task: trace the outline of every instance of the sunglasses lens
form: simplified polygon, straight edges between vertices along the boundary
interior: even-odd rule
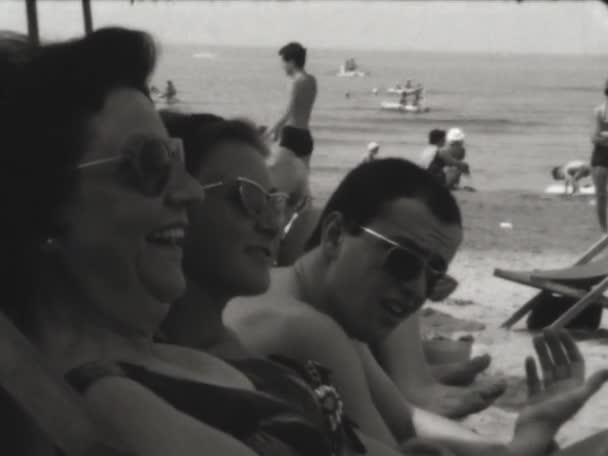
[[[400,248],[392,248],[387,256],[385,266],[387,271],[396,279],[400,281],[405,281],[414,279],[418,277],[425,266],[422,260],[415,255]]]
[[[260,188],[250,183],[241,181],[239,184],[239,192],[242,204],[248,214],[253,217],[258,217],[263,214],[267,204],[266,195]]]
[[[444,301],[446,299],[455,291],[458,286],[458,282],[454,279],[446,274],[440,275],[438,274],[435,279],[433,284],[429,280],[429,290],[428,297],[431,301],[436,302]]]
[[[148,195],[157,195],[161,194],[168,182],[172,167],[173,155],[167,144],[157,141],[146,141],[140,147],[134,157],[134,163],[140,183],[143,192]]]

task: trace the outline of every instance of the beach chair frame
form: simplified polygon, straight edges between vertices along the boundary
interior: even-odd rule
[[[0,385],[15,401],[21,410],[31,418],[57,448],[66,456],[128,456],[129,453],[117,449],[126,447],[108,436],[106,427],[98,423],[87,410],[81,397],[59,376],[47,365],[39,352],[23,335],[4,314],[0,313]]]
[[[576,303],[549,327],[554,328],[563,328],[594,302],[601,302],[603,306],[608,308],[608,299],[603,296],[604,292],[608,289],[608,276],[589,290],[584,290],[568,286],[556,281],[531,277],[529,274],[495,269],[494,276],[540,289],[541,291],[529,300],[503,323],[500,327],[510,328],[527,314],[539,303],[553,293],[578,299]],[[608,247],[608,235],[604,235],[597,243],[592,246],[572,265],[577,266],[588,263]]]

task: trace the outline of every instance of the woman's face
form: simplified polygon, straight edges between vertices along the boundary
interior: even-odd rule
[[[140,175],[144,178],[139,179],[129,161],[123,158],[80,168],[80,187],[74,202],[67,209],[68,234],[60,240],[69,272],[94,307],[94,311],[113,323],[138,332],[154,331],[166,314],[169,304],[183,293],[186,283],[181,269],[182,255],[182,243],[187,222],[187,205],[202,197],[200,185],[186,173],[183,164],[179,160],[151,161],[147,149],[165,150],[160,146],[168,144],[168,135],[152,104],[143,94],[131,89],[117,89],[110,92],[101,111],[94,115],[88,125],[86,151],[80,163],[89,163],[134,152],[140,152]],[[146,189],[141,185],[152,169],[166,170],[166,179],[152,189]],[[146,140],[147,147],[141,147],[141,140]]]
[[[207,190],[205,201],[194,206],[190,214],[191,223],[186,242],[184,266],[187,276],[201,287],[224,298],[231,298],[236,296],[260,294],[266,291],[270,282],[269,274],[278,246],[281,222],[277,212],[269,211],[257,219],[247,214],[239,198],[236,178],[243,178],[256,183],[268,192],[274,190],[265,161],[259,150],[242,141],[223,141],[213,146],[206,157],[196,177],[203,186],[223,180],[229,184]]]

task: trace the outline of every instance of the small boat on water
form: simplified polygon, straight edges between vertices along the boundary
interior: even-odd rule
[[[358,77],[364,77],[368,76],[368,73],[363,71],[357,70],[347,71],[342,68],[341,68],[339,72],[337,74],[338,77],[345,77],[349,78]]]
[[[341,66],[337,74],[338,77],[350,77],[348,78],[357,77],[364,77],[369,75],[369,73],[364,71],[360,70],[354,58],[350,58],[345,61]]]
[[[415,114],[426,113],[430,111],[430,107],[422,105],[402,104],[398,102],[390,101],[381,101],[381,109],[383,110]]]

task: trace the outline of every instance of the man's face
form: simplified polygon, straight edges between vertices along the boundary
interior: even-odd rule
[[[459,226],[442,223],[431,213],[426,204],[416,199],[401,198],[386,204],[377,217],[366,226],[375,234],[364,232],[354,236],[342,230],[329,264],[326,283],[331,301],[330,314],[345,330],[352,337],[368,343],[373,343],[383,339],[406,318],[421,308],[429,293],[429,285],[436,276],[435,271],[446,271],[461,242],[462,230]],[[386,240],[397,242],[406,249],[400,249]],[[378,234],[388,239],[382,241]]]
[[[281,56],[281,61],[282,67],[286,74],[289,76],[293,75],[293,74],[295,70],[295,65],[293,61],[289,60],[290,61],[284,60]]]

